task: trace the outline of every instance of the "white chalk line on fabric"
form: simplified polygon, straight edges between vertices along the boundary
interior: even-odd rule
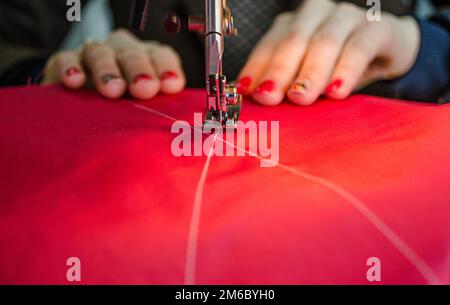
[[[429,284],[438,285],[443,284],[438,276],[430,266],[396,233],[375,213],[365,204],[353,194],[336,184],[322,177],[306,173],[281,163],[276,163],[266,158],[260,156],[237,146],[215,135],[213,145],[217,139],[231,146],[236,149],[249,154],[249,156],[264,160],[268,162],[272,162],[276,166],[296,176],[317,184],[321,185],[335,193],[348,202],[362,214],[381,234],[387,238],[398,251],[413,265]],[[132,103],[138,108],[173,121],[177,123],[177,119],[153,109],[139,104]],[[208,168],[214,149],[211,149],[207,160]],[[195,271],[189,270],[190,276],[195,275]],[[196,231],[196,236],[198,237],[199,228],[197,226]],[[190,282],[195,282],[195,278],[189,278]],[[198,217],[200,217],[201,211],[198,211]],[[196,130],[203,130],[190,126]],[[196,258],[189,258],[195,262]],[[185,283],[188,278],[185,274]],[[205,174],[205,181],[207,169],[205,164],[206,171]],[[193,246],[189,244],[188,249]],[[194,201],[194,211],[196,206]],[[197,239],[194,239],[195,243],[197,243]],[[195,196],[197,197],[198,188]],[[196,248],[194,253],[196,256]],[[203,185],[202,190],[203,193]],[[200,205],[201,208],[201,200]]]
[[[204,188],[208,171],[210,164],[214,151],[214,146],[218,135],[217,132],[213,140],[204,166],[196,189],[191,220],[189,228],[188,242],[185,265],[185,274],[184,285],[194,285],[196,276],[196,266],[198,243],[199,230],[200,224],[202,207]]]

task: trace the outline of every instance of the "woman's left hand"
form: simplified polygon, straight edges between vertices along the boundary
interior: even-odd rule
[[[238,83],[239,91],[245,95],[251,95],[259,103],[271,106],[280,104],[286,96],[291,102],[301,105],[311,105],[323,94],[332,99],[345,99],[355,90],[376,81],[397,78],[407,73],[415,63],[420,43],[420,32],[417,24],[412,17],[398,17],[382,12],[381,21],[368,22],[367,11],[352,4],[344,3],[337,4],[330,0],[305,0],[298,10],[278,16],[272,27],[254,49],[240,75]]]

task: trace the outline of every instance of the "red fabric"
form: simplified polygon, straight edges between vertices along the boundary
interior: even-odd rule
[[[274,108],[260,107],[248,101],[244,106],[242,120],[280,120],[280,167],[261,168],[259,159],[252,157],[212,157],[203,194],[196,258],[195,284],[338,284],[355,283],[366,284],[366,262],[369,257],[380,257],[382,284],[450,283],[450,106],[437,106],[356,95],[346,101],[322,101],[311,107],[297,107],[287,104]],[[66,284],[67,257],[79,257],[82,264],[82,284],[184,284],[186,251],[196,188],[207,157],[173,157],[170,148],[175,135],[170,133],[171,120],[143,110],[126,101],[109,102],[90,92],[69,93],[57,87],[0,90],[0,283]],[[162,96],[142,104],[178,119],[193,121],[193,112],[204,112],[204,91],[188,90],[178,96]]]

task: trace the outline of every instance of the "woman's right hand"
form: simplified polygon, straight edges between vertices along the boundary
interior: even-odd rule
[[[139,99],[151,99],[159,93],[170,94],[178,93],[184,89],[186,82],[180,58],[176,52],[170,47],[153,41],[140,41],[132,34],[126,30],[120,29],[110,35],[104,43],[86,43],[81,49],[59,52],[50,57],[46,65],[43,84],[61,84],[66,88],[74,90],[82,88],[91,83],[102,96],[112,99],[120,98],[128,91],[132,97]]]

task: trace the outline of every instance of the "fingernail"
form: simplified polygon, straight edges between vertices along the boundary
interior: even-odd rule
[[[264,82],[256,89],[255,93],[260,94],[267,94],[272,92],[275,90],[276,86],[275,82],[271,80],[269,80]]]
[[[149,81],[153,80],[153,77],[149,76],[151,75],[146,74],[140,74],[138,75],[134,78],[133,83],[136,84],[139,82],[144,81]]]
[[[302,80],[297,82],[296,82],[293,84],[289,93],[291,94],[302,95],[302,96],[306,94],[306,92],[310,89],[311,85],[310,81],[308,80]]]
[[[108,74],[103,76],[102,75],[101,80],[104,85],[107,85],[110,81],[117,80],[121,79],[121,77],[116,75],[110,74]]]
[[[175,72],[171,71],[167,71],[163,73],[160,77],[160,78],[162,81],[167,80],[174,79],[178,79],[178,74]]]
[[[248,76],[242,78],[237,82],[236,86],[239,94],[243,94],[247,93],[248,90],[252,82],[252,78]]]
[[[67,69],[66,74],[67,76],[71,76],[77,74],[81,73],[80,72],[80,70],[79,69],[75,67],[70,67],[72,68]]]
[[[343,83],[344,82],[340,79],[338,79],[334,81],[326,88],[325,93],[327,95],[328,95],[340,89]]]

